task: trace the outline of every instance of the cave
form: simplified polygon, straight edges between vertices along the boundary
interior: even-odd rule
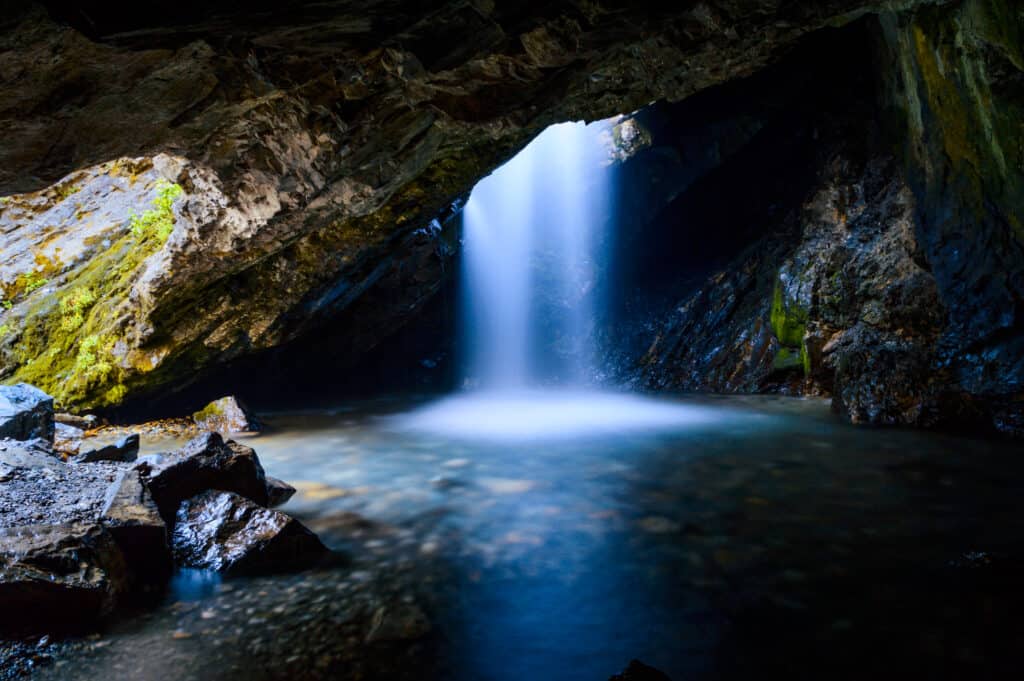
[[[14,0],[0,19],[0,464],[0,679],[537,679],[1000,678],[1019,675],[1021,640],[1024,450],[1024,8],[1011,0],[625,2],[620,0],[333,0],[177,2],[173,7],[89,1]]]

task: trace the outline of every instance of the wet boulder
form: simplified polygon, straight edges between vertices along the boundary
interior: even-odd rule
[[[109,532],[121,550],[131,575],[132,586],[139,591],[156,591],[162,588],[172,569],[172,564],[168,541],[167,528],[149,491],[143,483],[141,475],[135,468],[121,471],[106,491],[99,520]]]
[[[235,493],[211,490],[185,500],[178,510],[172,538],[172,548],[176,562],[182,566],[208,569],[229,573],[265,573],[304,567],[313,563],[327,551],[316,535],[298,521],[283,513],[262,507]]]
[[[266,485],[268,496],[268,507],[275,508],[284,504],[296,493],[296,488],[283,481],[272,477],[266,476]]]
[[[70,459],[71,463],[93,463],[102,461],[115,462],[131,462],[137,459],[140,446],[140,436],[136,434],[129,434],[111,443],[86,450]]]
[[[52,443],[54,436],[54,421],[53,398],[33,386],[23,383],[10,386],[0,384],[0,438],[8,438],[18,440],[42,439]]]
[[[86,465],[71,465],[51,455],[46,442],[4,440],[0,442],[0,613],[15,612],[27,603],[38,603],[38,609],[22,628],[22,621],[0,621],[0,630],[49,631],[76,630],[90,626],[124,597],[161,592],[170,573],[171,563],[165,525],[137,470],[124,463],[99,462]]]
[[[219,490],[238,494],[261,506],[269,504],[265,473],[254,450],[233,441],[225,442],[218,433],[205,433],[188,442],[182,449],[172,453],[143,457],[136,466],[166,522],[172,525],[180,503],[206,490]]]
[[[233,396],[226,396],[210,403],[201,410],[191,415],[198,429],[225,433],[236,433],[255,432],[261,429],[259,422],[240,400]]]
[[[42,440],[25,442],[5,440],[0,442],[0,527],[11,527],[23,525],[57,525],[71,523],[95,523],[102,511],[107,490],[116,479],[124,464],[99,463],[86,466],[70,465],[51,455]]]
[[[112,610],[126,585],[126,571],[120,550],[110,533],[98,524],[69,523],[57,525],[31,525],[0,529],[0,613],[0,632],[7,635],[80,631],[91,626]]]

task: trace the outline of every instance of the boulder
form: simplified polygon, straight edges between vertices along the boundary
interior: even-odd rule
[[[120,551],[112,536],[99,524],[68,523],[57,525],[33,525],[0,529],[0,613],[0,633],[11,635],[80,631],[94,624],[113,609],[119,595],[126,587],[126,569]]]
[[[182,566],[215,570],[228,573],[263,573],[308,566],[327,551],[316,535],[293,518],[280,512],[264,508],[235,493],[211,490],[185,500],[178,510],[172,538],[172,549],[177,563]]]
[[[23,525],[57,525],[71,523],[95,523],[102,512],[105,496],[110,485],[115,482],[125,464],[99,463],[83,466],[70,465],[51,455],[40,440],[25,442],[6,440],[0,442],[0,527],[13,527]]]
[[[180,503],[206,490],[218,490],[237,493],[263,507],[269,504],[265,473],[255,452],[250,448],[232,441],[224,442],[218,433],[206,433],[191,440],[180,450],[174,453],[144,457],[137,465],[165,521],[172,525]]]
[[[669,677],[658,669],[649,666],[634,658],[629,664],[625,670],[621,673],[610,677],[609,681],[672,681]]]
[[[259,431],[261,427],[258,421],[235,396],[225,396],[208,404],[201,410],[191,415],[199,429],[225,433],[242,433]]]
[[[85,431],[80,428],[57,421],[55,425],[54,449],[56,453],[60,454],[67,457],[73,457],[78,455],[82,445],[82,441],[85,435]]]
[[[54,437],[54,421],[53,398],[33,386],[24,383],[20,383],[12,386],[0,385],[0,438],[8,438],[19,440],[41,439],[52,442]]]
[[[140,436],[136,434],[129,434],[112,443],[85,451],[70,459],[71,463],[93,463],[101,461],[116,462],[131,462],[136,460],[140,446]]]
[[[266,485],[268,497],[268,507],[275,508],[285,504],[296,492],[296,488],[283,481],[272,477],[266,476]]]
[[[172,565],[166,526],[157,508],[137,469],[121,470],[115,481],[108,487],[99,520],[107,529],[121,550],[132,578],[132,586],[139,591],[160,591],[172,570]]]

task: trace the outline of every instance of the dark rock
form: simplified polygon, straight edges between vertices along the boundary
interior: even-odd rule
[[[656,669],[645,664],[634,658],[623,672],[610,677],[609,681],[672,681],[667,675]]]
[[[119,549],[112,536],[100,525],[71,523],[60,525],[31,525],[0,529],[0,613],[0,631],[7,635],[48,632],[75,632],[93,625],[112,610],[120,593],[126,588],[126,569]]]
[[[200,429],[225,433],[242,433],[259,431],[261,427],[258,421],[235,396],[226,396],[210,403],[201,410],[191,416]]]
[[[233,493],[211,490],[184,501],[179,508],[172,537],[173,556],[180,565],[232,573],[257,573],[293,569],[307,566],[325,553],[326,549],[316,536],[296,520],[280,512],[260,507],[248,499]]]
[[[54,450],[57,453],[66,457],[73,457],[79,454],[83,439],[85,435],[85,431],[77,427],[66,424],[58,421],[55,425]]]
[[[136,460],[140,446],[140,436],[136,434],[129,434],[110,444],[94,449],[89,449],[71,458],[71,463],[91,463],[103,461],[114,462],[131,462]]]
[[[193,439],[177,452],[145,458],[137,464],[164,520],[172,525],[180,503],[200,493],[211,489],[237,493],[261,506],[267,506],[269,500],[265,473],[255,452],[250,448],[232,441],[225,442],[218,433],[206,433]]]
[[[23,383],[13,385],[0,385],[0,438],[8,438],[18,440],[42,439],[52,443],[54,436],[54,423],[53,398],[33,386]]]
[[[117,478],[125,464],[99,463],[83,466],[70,465],[51,455],[40,443],[13,441],[0,441],[0,527],[43,524],[96,523],[105,505],[105,496],[109,487]]]
[[[66,425],[83,430],[88,430],[101,425],[100,420],[97,416],[91,414],[83,415],[77,415],[59,412],[54,415],[56,423]]]
[[[121,471],[106,493],[100,519],[120,548],[130,573],[134,587],[138,590],[160,590],[171,573],[172,565],[166,526],[150,493],[143,483],[139,472],[133,468]]]
[[[700,390],[720,392],[773,392],[834,396],[833,409],[856,423],[932,425],[942,418],[939,396],[947,390],[934,350],[943,322],[943,308],[932,275],[921,264],[914,229],[914,201],[901,170],[891,159],[879,158],[857,163],[842,148],[821,160],[823,167],[811,196],[784,218],[780,234],[762,239],[680,304],[644,358],[644,374],[649,385],[676,390]]]
[[[287,483],[276,478],[266,476],[266,483],[268,498],[268,507],[275,508],[284,504],[296,493],[296,489]]]

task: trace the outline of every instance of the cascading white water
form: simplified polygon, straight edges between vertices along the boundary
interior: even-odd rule
[[[595,124],[565,123],[549,127],[515,157],[475,186],[464,212],[463,282],[466,293],[463,328],[468,383],[485,389],[502,390],[555,383],[575,385],[584,384],[593,372],[594,352],[591,341],[595,304],[592,288],[604,208],[609,192],[606,170],[601,166],[607,152],[598,138],[610,125],[601,121]]]
[[[463,289],[466,295],[461,318],[466,390],[398,418],[396,423],[401,429],[478,439],[508,440],[573,438],[641,430],[674,428],[710,419],[705,409],[588,387],[599,368],[593,329],[601,304],[595,284],[597,271],[607,271],[609,254],[601,253],[611,174],[606,167],[610,122],[566,123],[549,127],[514,158],[476,185],[463,212]]]

